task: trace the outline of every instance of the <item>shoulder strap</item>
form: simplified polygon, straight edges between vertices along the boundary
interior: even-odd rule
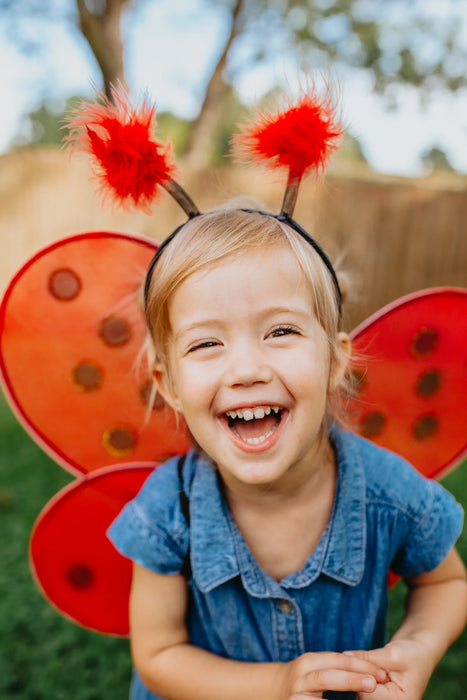
[[[183,469],[186,458],[186,453],[179,458],[177,466],[180,484],[180,506],[188,526],[190,526],[190,508],[189,499],[183,484]],[[192,573],[190,557],[190,548],[189,546],[184,559],[180,573],[185,577],[187,581],[191,578]]]

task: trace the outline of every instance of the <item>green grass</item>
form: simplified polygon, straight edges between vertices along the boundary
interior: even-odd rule
[[[1,544],[0,585],[0,699],[5,700],[127,700],[131,669],[127,641],[96,634],[78,627],[60,616],[42,597],[32,580],[28,565],[28,544],[30,531],[40,510],[55,493],[73,478],[45,455],[23,432],[0,396],[0,522]]]
[[[0,699],[5,700],[127,700],[131,668],[127,641],[103,636],[81,629],[63,618],[46,603],[32,581],[29,571],[27,557],[29,533],[40,510],[52,496],[72,478],[45,455],[24,433],[10,412],[0,393],[0,531],[1,535],[0,586]],[[467,636],[466,632],[449,651],[436,671],[425,696],[426,700],[465,700],[465,690],[462,683],[467,665]],[[467,464],[444,479],[445,485],[465,507],[467,503]],[[403,586],[397,586],[391,593],[390,629],[396,628],[403,606]],[[461,555],[467,562],[467,539],[464,535],[459,544]]]
[[[432,677],[427,690],[424,696],[425,700],[465,700],[467,694],[464,683],[467,673],[467,629],[459,638],[450,648],[436,669]],[[443,485],[451,492],[467,512],[467,460],[442,480]],[[390,594],[390,606],[388,622],[388,629],[391,634],[396,630],[401,621],[404,609],[404,597],[405,593],[403,585],[396,585]],[[467,534],[465,528],[456,545],[463,562],[467,562]]]

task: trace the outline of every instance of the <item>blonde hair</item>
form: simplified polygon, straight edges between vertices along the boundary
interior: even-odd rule
[[[261,212],[226,208],[209,211],[195,217],[183,225],[162,253],[154,268],[147,296],[146,311],[147,324],[153,345],[155,363],[169,375],[168,352],[171,335],[169,315],[169,304],[171,295],[180,284],[195,272],[211,267],[226,257],[244,254],[250,249],[260,249],[265,246],[286,245],[292,250],[310,286],[313,300],[314,312],[328,339],[330,358],[330,371],[338,360],[341,349],[338,339],[340,327],[340,312],[334,282],[322,259],[309,243],[287,224]],[[347,392],[345,379],[332,393],[328,391],[327,417],[333,420],[341,420],[343,397]]]

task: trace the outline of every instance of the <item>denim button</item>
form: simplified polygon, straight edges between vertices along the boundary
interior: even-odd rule
[[[292,611],[292,605],[289,600],[283,599],[279,601],[279,608],[282,612],[286,614],[290,614]]]

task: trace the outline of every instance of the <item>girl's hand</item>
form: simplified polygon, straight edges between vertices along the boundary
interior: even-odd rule
[[[290,662],[283,667],[284,672],[282,685],[281,700],[305,700],[310,697],[322,697],[322,693],[330,690],[337,691],[351,691],[356,692],[373,693],[379,684],[387,681],[387,673],[373,661],[345,654],[329,652],[320,652],[318,653],[307,653]]]
[[[372,662],[385,668],[388,673],[388,681],[376,688],[375,692],[370,695],[363,691],[359,692],[358,696],[359,700],[396,700],[420,700],[423,696],[434,666],[430,659],[430,653],[427,647],[419,641],[411,640],[399,640],[391,642],[383,648],[369,651],[356,651],[351,653],[357,658]]]

